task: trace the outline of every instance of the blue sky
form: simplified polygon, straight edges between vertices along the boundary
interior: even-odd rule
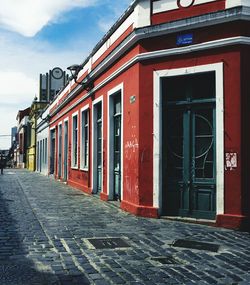
[[[23,109],[30,106],[33,99],[38,92],[38,82],[40,73],[45,73],[56,66],[66,69],[66,67],[74,63],[81,63],[112,25],[121,15],[133,0],[121,0],[117,1],[107,0],[24,0],[0,0],[0,87],[0,135],[5,134],[9,134],[11,127],[16,125],[16,116],[19,109]],[[6,138],[0,137],[0,149],[10,148],[10,138]]]

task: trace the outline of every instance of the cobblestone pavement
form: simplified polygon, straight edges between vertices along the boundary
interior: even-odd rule
[[[6,169],[0,180],[0,285],[74,285],[95,284],[99,285],[114,284],[155,284],[159,285],[166,284],[208,284],[245,285],[250,284],[250,234],[246,233],[161,219],[148,219],[136,217],[120,210],[112,204],[100,201],[98,196],[88,196],[51,178],[23,170]],[[192,240],[220,245],[218,252],[206,250],[194,249],[172,246],[176,239]],[[96,249],[91,243],[91,238],[120,238],[129,246],[112,249],[108,248]],[[112,246],[118,244],[109,239],[105,242],[100,245]]]

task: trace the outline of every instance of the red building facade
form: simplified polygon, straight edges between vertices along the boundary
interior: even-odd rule
[[[73,79],[63,91],[59,94],[50,107],[50,173],[89,194],[99,194],[102,200],[119,200],[121,208],[134,214],[149,217],[165,216],[210,222],[218,226],[233,228],[246,227],[250,219],[249,171],[250,167],[248,146],[250,142],[248,127],[250,101],[249,103],[250,46],[250,6],[247,0],[167,0],[153,1],[144,0],[133,2],[125,13],[101,41],[81,66],[76,84]]]

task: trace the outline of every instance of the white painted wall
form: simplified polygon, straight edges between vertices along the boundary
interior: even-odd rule
[[[42,159],[41,168],[41,173],[45,175],[48,175],[49,169],[48,171],[48,167],[49,155],[48,157],[49,151],[48,152],[49,142],[49,126],[48,121],[44,120],[47,116],[49,113],[49,109],[51,108],[47,108],[43,114],[38,118],[37,123],[38,128],[36,134],[37,137],[36,138],[37,146],[39,142],[39,146],[40,145],[40,141],[44,141],[44,145],[45,143],[46,138],[47,140],[46,161],[44,163],[44,159]],[[36,162],[37,160],[38,155],[40,155],[40,150],[39,153],[36,153]],[[45,155],[44,153],[41,155]],[[38,158],[41,159],[41,157]]]
[[[230,8],[238,6],[245,6],[250,7],[250,0],[226,0],[226,8]]]
[[[138,28],[148,26],[151,24],[151,5],[150,1],[146,0],[140,0],[134,10],[134,28]]]

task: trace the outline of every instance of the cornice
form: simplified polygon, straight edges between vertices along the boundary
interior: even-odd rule
[[[118,46],[94,69],[88,75],[91,81],[95,80],[98,76],[106,70],[128,50],[140,40],[174,33],[182,31],[206,27],[229,22],[241,20],[245,20],[250,21],[250,7],[236,7],[225,10],[180,20],[162,24],[136,29]],[[131,60],[112,74],[120,74],[120,70],[127,69],[126,65],[130,66],[140,60],[146,59],[150,54],[160,58],[164,54],[180,54],[198,50],[212,48],[216,46],[228,45],[233,43],[227,39],[223,39],[221,40],[213,41],[185,47],[181,47],[160,51],[156,51],[149,53],[140,54],[131,59]],[[63,108],[84,89],[79,84],[68,94],[64,101],[57,106],[51,113],[52,117]],[[103,85],[101,83],[82,97],[81,101],[86,99],[94,92],[98,90],[98,86]],[[238,37],[237,43],[240,44],[241,39],[245,38],[241,43],[248,44],[245,37]],[[113,76],[110,76],[102,82],[109,82]],[[236,44],[236,40],[232,41]]]

